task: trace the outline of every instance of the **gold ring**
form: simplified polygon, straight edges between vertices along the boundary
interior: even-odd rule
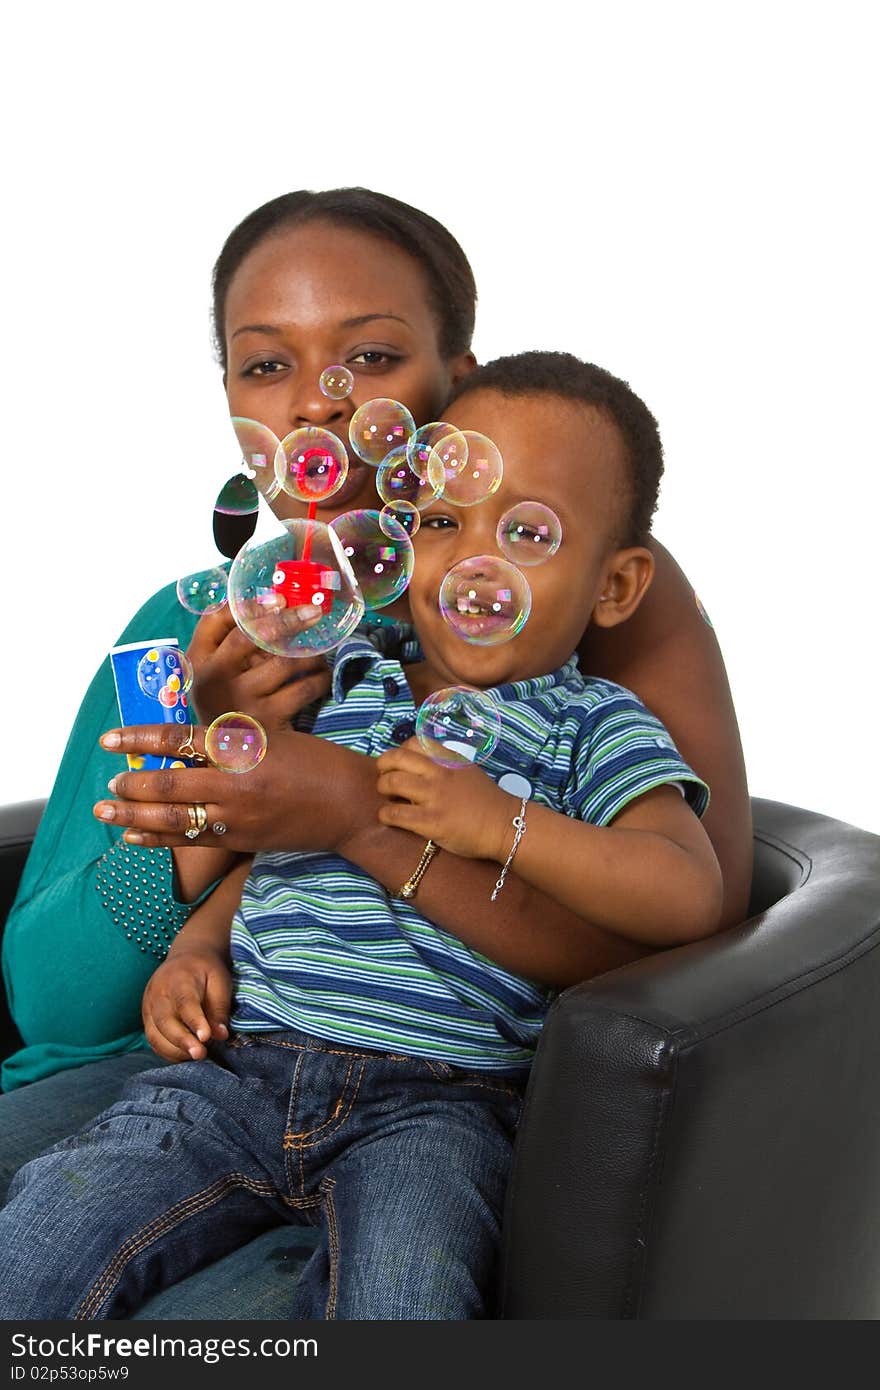
[[[208,819],[205,806],[197,803],[186,807],[189,821],[189,827],[185,832],[186,837],[191,840],[195,840],[206,828]]]
[[[191,731],[185,740],[180,746],[178,750],[178,756],[184,758],[188,758],[196,765],[202,766],[207,764],[207,758],[196,750],[193,742],[192,733]]]

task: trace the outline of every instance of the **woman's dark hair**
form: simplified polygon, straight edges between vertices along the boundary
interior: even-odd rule
[[[428,283],[431,306],[437,318],[439,350],[445,360],[469,350],[474,328],[477,291],[471,267],[458,243],[443,225],[427,214],[395,198],[360,187],[315,191],[300,190],[282,195],[253,210],[229,235],[214,266],[212,322],[215,350],[225,373],[227,366],[225,339],[225,305],[230,281],[249,252],[269,236],[288,227],[318,221],[351,228],[400,247],[423,267]]]
[[[629,385],[606,370],[564,352],[529,351],[496,359],[468,374],[454,389],[447,406],[473,391],[495,390],[506,396],[549,395],[593,406],[611,420],[617,428],[625,444],[630,474],[630,488],[621,535],[615,539],[622,545],[643,545],[650,533],[663,469],[663,450],[656,419]]]

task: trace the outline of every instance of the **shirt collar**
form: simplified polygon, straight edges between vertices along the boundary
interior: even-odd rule
[[[385,660],[366,636],[353,635],[345,640],[336,648],[332,668],[332,696],[335,702],[342,702],[355,684],[359,682],[372,664]]]

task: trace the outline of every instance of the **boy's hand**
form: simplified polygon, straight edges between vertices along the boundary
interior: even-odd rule
[[[382,824],[407,830],[433,840],[443,849],[463,857],[504,861],[512,840],[511,822],[518,809],[517,799],[505,792],[481,769],[472,765],[450,768],[437,764],[423,752],[417,739],[412,738],[399,748],[384,752],[377,760],[379,794],[390,799],[379,808],[378,819]]]
[[[143,995],[142,1014],[147,1041],[157,1054],[168,1061],[203,1060],[207,1055],[206,1043],[212,1040],[223,1041],[228,1037],[228,1020],[232,989],[232,977],[224,953],[201,945],[169,956],[153,974]]]
[[[330,688],[330,672],[323,657],[279,657],[257,648],[235,624],[228,606],[204,616],[198,622],[187,652],[194,671],[192,698],[202,723],[210,723],[221,714],[234,710],[246,713],[260,721],[267,730],[288,726],[291,718],[316,700],[325,696]],[[283,599],[279,599],[278,611],[267,610],[261,620],[265,628],[282,626],[287,633],[306,630],[321,614],[310,611],[308,620],[283,607]]]

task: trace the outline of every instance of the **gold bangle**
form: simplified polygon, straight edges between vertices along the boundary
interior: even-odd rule
[[[420,883],[430,864],[441,847],[430,839],[426,843],[423,852],[416,868],[412,874],[401,887],[395,896],[405,899],[410,899],[414,897]]]

